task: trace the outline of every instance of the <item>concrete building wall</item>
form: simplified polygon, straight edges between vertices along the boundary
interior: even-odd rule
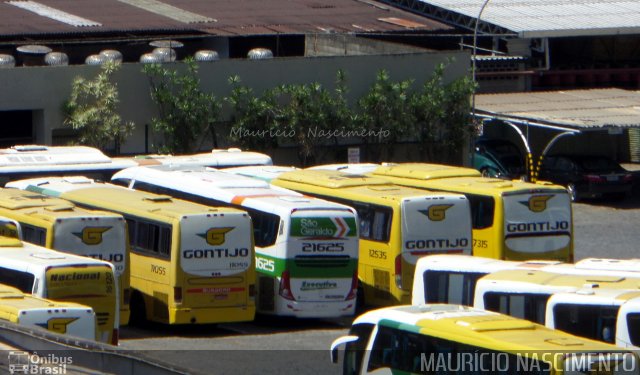
[[[239,75],[242,83],[253,88],[257,93],[280,84],[318,82],[328,89],[333,89],[337,71],[342,68],[346,73],[349,90],[349,98],[352,102],[367,92],[379,70],[386,69],[394,81],[413,79],[417,89],[430,76],[437,64],[450,62],[445,74],[448,81],[469,74],[469,52],[452,51],[443,53],[412,53],[389,55],[343,56],[339,57],[281,58],[266,60],[223,59],[200,65],[200,77],[203,90],[221,98],[231,93],[231,86],[227,83],[230,76]],[[101,68],[94,66],[75,65],[71,66],[57,66],[21,67],[0,69],[0,111],[21,110],[33,110],[34,143],[51,144],[53,129],[63,128],[61,106],[69,96],[73,79],[79,75],[92,80]],[[136,125],[135,134],[120,148],[123,153],[145,153],[145,127],[158,112],[150,97],[148,79],[142,71],[143,65],[136,63],[125,63],[115,76],[120,96],[120,113],[124,121],[133,121]],[[159,137],[150,130],[147,142],[150,152],[155,150],[151,147]],[[173,63],[166,67],[185,68],[181,63]],[[17,126],[9,123],[0,123],[0,128]],[[230,116],[227,109],[225,116]]]

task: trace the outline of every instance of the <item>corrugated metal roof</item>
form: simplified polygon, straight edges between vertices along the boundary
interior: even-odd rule
[[[40,4],[98,23],[103,26],[81,29],[0,1],[0,36],[30,36],[42,34],[77,34],[88,35],[92,33],[185,31],[224,35],[237,35],[289,33],[298,34],[324,32],[387,32],[449,30],[453,27],[409,12],[378,4],[377,6],[359,0],[236,0],[232,1],[196,0],[37,0]],[[393,17],[397,22],[382,21]]]
[[[594,35],[640,34],[640,1],[636,0],[528,0],[489,0],[481,16],[481,20],[510,30],[525,38]],[[465,16],[476,18],[485,0],[421,0],[425,3],[434,5]]]
[[[562,126],[580,130],[607,127],[640,127],[640,91],[633,91],[618,89],[594,89],[590,90],[578,90],[498,94],[478,94],[475,100],[476,112],[480,115],[491,115],[504,119],[516,119],[520,121],[524,120]]]

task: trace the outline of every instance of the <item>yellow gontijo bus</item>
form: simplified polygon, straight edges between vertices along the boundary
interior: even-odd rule
[[[195,324],[249,321],[255,319],[255,257],[251,223],[251,219],[246,212],[231,208],[214,208],[161,195],[131,190],[107,183],[99,183],[83,177],[64,177],[60,178],[43,178],[11,182],[11,186],[66,199],[82,206],[116,212],[124,216],[128,225],[131,253],[131,314],[134,321],[146,319],[169,324]]]
[[[95,311],[97,322],[95,340],[116,345],[118,341],[119,322],[118,289],[113,265],[105,261],[64,253],[21,241],[19,239],[0,236],[0,283],[17,288],[24,293],[30,293],[38,297],[58,301],[73,302],[89,306]]]
[[[363,293],[359,300],[371,305],[389,305],[410,302],[415,264],[421,256],[440,253],[471,253],[471,227],[468,201],[463,195],[450,193],[432,192],[389,184],[385,180],[363,176],[343,174],[335,171],[297,170],[279,175],[271,184],[356,208],[358,214],[360,231],[359,280]]]
[[[91,307],[75,303],[54,301],[36,297],[22,292],[18,289],[4,284],[0,284],[0,320],[8,321],[22,326],[43,328],[53,332],[91,340],[96,340],[96,318],[95,313]]]
[[[343,375],[375,374],[535,374],[539,375],[562,374],[570,375],[579,374],[640,374],[638,356],[632,351],[604,343],[578,337],[524,320],[491,312],[458,305],[421,305],[417,306],[398,306],[370,311],[355,319],[348,335],[336,339],[331,346],[331,359],[336,364],[339,345],[346,345],[343,364]]]
[[[40,194],[16,189],[8,189],[0,188],[0,215],[15,220],[20,224],[23,240],[41,246],[78,255],[109,261],[114,265],[120,291],[120,325],[127,325],[130,313],[129,304],[130,291],[129,286],[129,255],[126,228],[126,223],[121,215],[103,211],[89,210],[78,207],[69,201]]]
[[[377,166],[371,173],[372,176],[382,178],[399,185],[464,194],[470,200],[473,226],[473,255],[510,260],[548,259],[573,262],[573,231],[571,201],[568,193],[563,187],[544,182],[533,183],[481,177],[479,172],[475,169],[433,164],[409,163],[403,164]]]

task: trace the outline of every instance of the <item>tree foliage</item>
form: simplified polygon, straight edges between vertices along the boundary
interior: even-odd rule
[[[286,103],[281,107],[280,128],[286,129],[286,134],[294,136],[299,150],[298,155],[303,167],[314,163],[321,147],[337,143],[337,138],[343,136],[350,127],[351,121],[351,114],[345,96],[347,89],[345,84],[346,80],[343,70],[337,72],[336,89],[332,92],[316,82],[305,84],[292,84],[280,86],[276,91],[282,102]]]
[[[255,95],[253,89],[247,86],[241,84],[241,80],[239,76],[231,76],[228,81],[232,88],[230,96],[225,97],[224,100],[231,105],[232,112],[231,125],[229,139],[234,142],[243,147],[255,150],[264,150],[277,147],[277,140],[272,131],[275,128],[278,121],[279,109],[274,93],[274,89],[268,90],[260,96]]]
[[[191,153],[199,150],[207,134],[210,136],[214,147],[218,144],[214,126],[220,116],[221,103],[213,94],[203,92],[200,88],[200,80],[198,76],[198,66],[193,58],[187,58],[184,62],[186,70],[183,74],[159,64],[149,64],[144,66],[143,71],[149,78],[151,93],[151,97],[158,107],[159,117],[153,118],[151,122],[154,129],[162,133],[164,137],[164,143],[158,146],[159,151],[173,153]]]
[[[102,65],[101,70],[92,81],[78,76],[73,79],[70,97],[63,105],[63,111],[64,117],[63,124],[79,132],[78,143],[98,148],[104,150],[112,146],[119,152],[119,146],[133,131],[135,125],[131,122],[124,122],[117,111],[119,100],[117,84],[112,81],[112,76],[121,66],[117,63],[109,62]]]
[[[412,96],[411,89],[414,80],[406,80],[396,82],[392,81],[387,71],[382,70],[377,73],[376,79],[366,94],[358,100],[358,119],[356,123],[359,129],[366,132],[367,136],[363,137],[363,141],[367,148],[366,153],[368,158],[373,161],[379,161],[383,151],[386,151],[386,158],[391,159],[393,155],[393,148],[398,140],[406,136],[414,121],[412,116],[411,105]]]
[[[412,103],[414,123],[410,131],[417,138],[423,155],[428,161],[459,163],[463,144],[472,130],[471,121],[471,105],[470,98],[475,88],[475,83],[467,76],[459,78],[449,83],[445,83],[443,77],[446,68],[446,64],[439,64],[429,78],[415,95]]]

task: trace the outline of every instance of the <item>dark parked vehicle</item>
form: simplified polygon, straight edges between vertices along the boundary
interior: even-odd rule
[[[584,198],[594,198],[606,196],[612,196],[618,198],[623,198],[631,194],[633,179],[632,174],[615,161],[605,156],[589,155],[553,155],[544,158],[538,180],[546,180],[566,187],[574,201]]]
[[[478,170],[486,177],[495,177],[509,179],[521,179],[526,178],[525,158],[516,145],[506,140],[494,139],[478,139],[475,144],[475,151],[473,163],[474,168]]]

